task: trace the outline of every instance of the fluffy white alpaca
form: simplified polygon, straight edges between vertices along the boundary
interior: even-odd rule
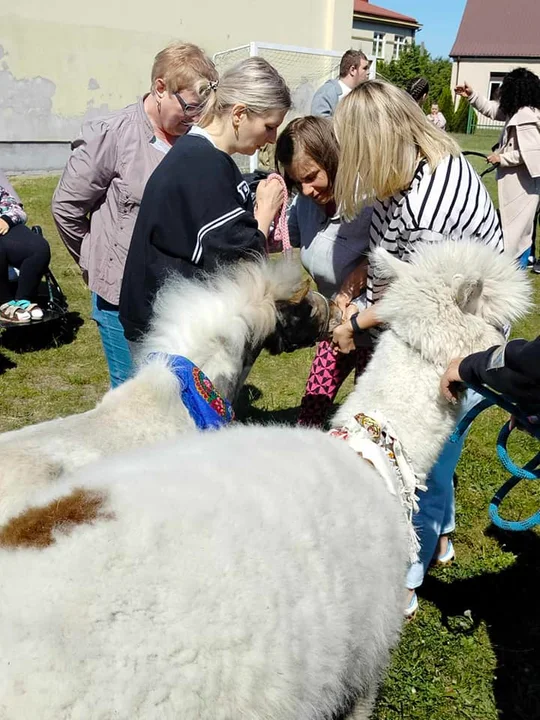
[[[467,355],[504,341],[503,328],[525,314],[530,308],[531,289],[525,274],[507,256],[494,253],[492,249],[475,242],[449,241],[444,243],[419,245],[407,263],[398,260],[380,248],[371,256],[380,273],[393,281],[377,306],[377,316],[391,328],[380,336],[373,359],[356,383],[355,388],[334,416],[332,427],[354,426],[354,416],[360,412],[380,414],[390,423],[406,452],[417,476],[426,476],[455,425],[458,408],[449,404],[441,395],[439,389],[440,377],[453,358]]]
[[[298,266],[291,262],[243,262],[224,270],[207,280],[188,280],[179,276],[171,278],[156,298],[154,317],[151,328],[142,344],[141,358],[152,352],[185,356],[201,369],[224,397],[233,397],[243,377],[244,370],[266,341],[272,341],[271,351],[280,352],[282,336],[289,334],[299,346],[313,344],[328,324],[328,306],[321,302],[321,297],[308,291]],[[134,379],[107,393],[94,410],[34,425],[0,435],[0,521],[27,501],[28,493],[77,468],[107,455],[195,429],[195,424],[181,399],[179,382],[164,357],[157,357],[141,365]]]
[[[197,435],[101,461],[41,492],[26,509],[0,528],[0,712],[2,720],[38,717],[42,720],[237,720],[332,720],[351,709],[355,720],[368,719],[378,685],[402,625],[408,532],[400,504],[371,464],[360,458],[345,443],[315,431],[286,428],[237,428]],[[523,275],[507,259],[481,247],[459,243],[423,249],[408,266],[381,251],[376,259],[395,279],[379,308],[390,327],[379,343],[367,372],[370,381],[360,395],[362,379],[340,415],[340,423],[351,421],[354,413],[376,409],[388,415],[417,471],[425,472],[451,429],[453,411],[438,400],[438,380],[450,356],[490,346],[500,338],[492,326],[505,324],[527,309],[529,289]]]
[[[369,706],[401,626],[406,547],[402,510],[370,465],[361,463],[345,444],[316,431],[237,426],[138,450],[88,466],[68,481],[61,480],[38,497],[42,511],[35,509],[0,530],[0,717],[4,720],[235,720],[333,720],[356,699]],[[81,508],[75,519],[98,517],[67,532],[53,531],[54,543],[47,546],[50,520],[70,529],[61,515],[71,497]]]

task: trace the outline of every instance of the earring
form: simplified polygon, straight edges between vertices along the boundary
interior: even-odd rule
[[[157,99],[156,101],[158,113],[160,114],[161,112],[161,104],[162,104],[160,99]]]
[[[235,135],[236,140],[240,139],[239,138],[239,129],[238,125],[237,125],[233,123],[233,127]]]

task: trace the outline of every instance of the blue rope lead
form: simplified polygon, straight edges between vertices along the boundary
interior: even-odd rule
[[[509,421],[501,429],[497,442],[497,454],[502,465],[510,473],[512,477],[504,483],[494,496],[489,506],[489,515],[492,523],[503,530],[518,531],[525,531],[540,524],[540,510],[524,520],[518,521],[507,521],[500,517],[499,510],[500,504],[508,494],[522,479],[531,480],[540,479],[540,452],[523,467],[517,466],[510,457],[507,450],[507,444],[511,431]],[[533,436],[540,440],[540,426],[531,424],[519,407],[500,394],[494,392],[484,386],[470,386],[486,398],[473,407],[460,421],[449,440],[454,443],[458,442],[470,425],[480,413],[493,405],[497,405],[516,417],[518,423],[526,429]]]
[[[520,532],[528,530],[535,526],[540,524],[540,510],[524,520],[518,521],[507,521],[500,517],[499,508],[502,501],[508,494],[522,479],[531,480],[536,480],[540,478],[540,452],[522,468],[516,465],[510,457],[507,450],[507,442],[511,432],[509,421],[501,429],[497,442],[497,454],[502,465],[512,476],[498,491],[493,498],[489,506],[489,515],[492,522],[501,529]]]

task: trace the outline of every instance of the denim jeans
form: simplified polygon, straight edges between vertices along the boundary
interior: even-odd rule
[[[420,586],[422,582],[436,551],[439,537],[455,530],[455,501],[453,479],[468,430],[456,444],[447,440],[426,482],[428,488],[425,492],[419,491],[419,511],[414,517],[414,524],[420,540],[419,561],[410,565],[406,580],[406,588],[414,589]],[[468,388],[462,401],[458,418],[458,422],[478,403],[484,399],[481,395]]]
[[[131,377],[133,370],[131,355],[118,314],[118,307],[109,303],[95,293],[92,293],[92,318],[97,323],[109,371],[111,388],[115,388]]]

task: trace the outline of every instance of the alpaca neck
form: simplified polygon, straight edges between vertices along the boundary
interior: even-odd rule
[[[155,319],[152,329],[141,344],[141,358],[153,352],[184,356],[200,368],[211,381],[222,396],[230,400],[234,399],[245,376],[245,369],[250,367],[260,345],[260,337],[266,337],[275,327],[275,305],[259,298],[247,297],[245,293],[237,292],[231,295],[224,291],[221,295],[209,289],[207,293],[200,295],[184,314],[177,318],[162,316]]]
[[[382,334],[370,363],[358,380],[354,390],[337,413],[332,423],[335,428],[350,422],[358,412],[368,413],[378,412],[390,423],[412,463],[415,473],[421,475],[429,472],[455,425],[457,410],[441,397],[439,387],[441,372],[389,330]]]

